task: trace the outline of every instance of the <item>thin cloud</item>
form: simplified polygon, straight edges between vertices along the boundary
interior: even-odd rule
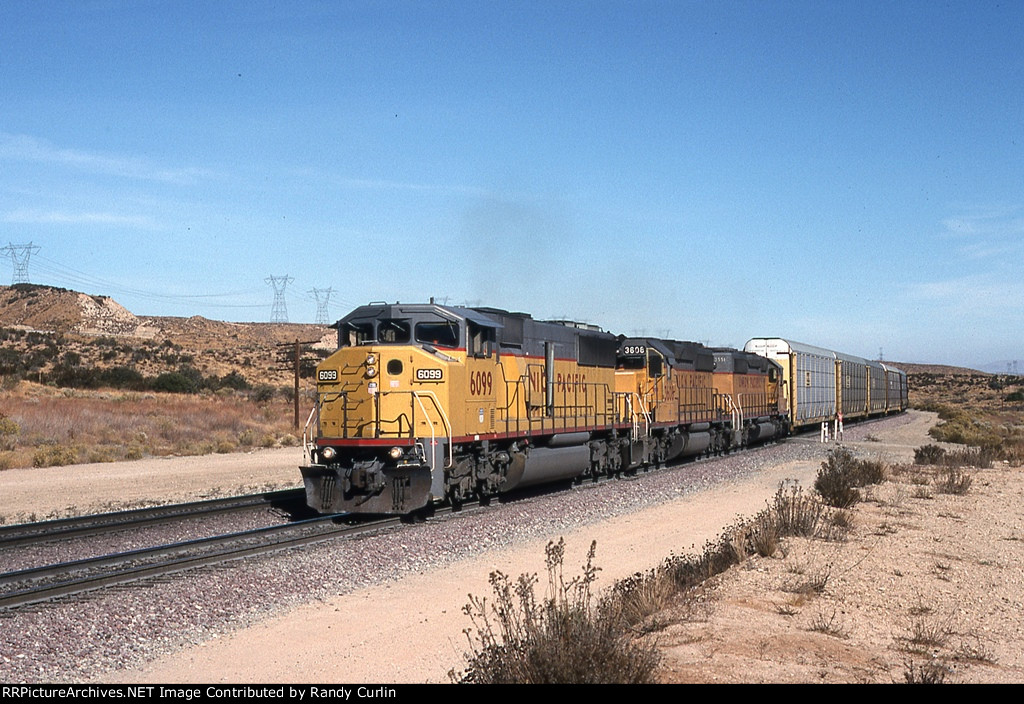
[[[941,224],[943,228],[942,237],[949,241],[957,243],[959,254],[966,259],[981,260],[1012,259],[1021,255],[1021,249],[1024,242],[1024,219],[1019,206],[975,207],[973,212],[944,219]]]
[[[484,196],[491,194],[484,188],[454,184],[421,183],[401,181],[374,179],[365,179],[346,177],[311,169],[295,169],[294,173],[306,178],[329,182],[334,185],[343,188],[367,190],[382,190],[439,193],[449,195]]]
[[[193,168],[177,169],[161,168],[139,158],[99,153],[59,147],[45,140],[27,135],[18,135],[0,132],[0,160],[15,161],[24,161],[62,166],[89,172],[135,179],[181,184],[193,184],[211,175],[207,170]]]
[[[49,211],[17,210],[3,214],[0,218],[3,222],[23,224],[53,224],[76,225],[100,225],[137,228],[153,230],[162,229],[148,217],[99,212],[78,212],[74,213]]]
[[[1001,207],[977,211],[973,213],[947,218],[941,222],[947,235],[965,237],[1018,237],[1024,233],[1024,216],[1021,216],[1021,207]]]
[[[1020,301],[1024,299],[1024,282],[1016,281],[1000,281],[991,276],[979,275],[938,281],[924,282],[908,285],[908,296],[915,300],[934,305],[943,315],[976,318],[1019,319],[1023,316]]]

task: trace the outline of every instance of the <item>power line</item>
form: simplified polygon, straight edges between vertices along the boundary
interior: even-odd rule
[[[116,298],[124,296],[160,303],[175,303],[206,308],[227,309],[267,309],[267,303],[253,303],[229,302],[231,298],[251,301],[262,299],[264,289],[252,288],[214,293],[167,293],[128,286],[91,274],[40,254],[32,257],[32,265],[35,278],[46,284],[85,292],[112,296]],[[338,296],[339,290],[327,289],[331,294],[324,313],[328,322],[360,304]],[[319,318],[321,301],[314,297],[313,292],[297,292],[288,287],[284,300],[291,299],[292,303],[306,301],[317,304]],[[0,254],[8,255],[9,248],[0,248]],[[40,248],[30,243],[32,255]],[[19,245],[8,245],[15,249]]]
[[[254,296],[262,293],[263,289],[254,288],[220,293],[198,294],[168,294],[128,287],[91,275],[40,255],[37,259],[43,264],[35,264],[36,268],[48,274],[64,285],[81,288],[86,290],[103,291],[106,295],[122,294],[145,299],[166,302],[193,302],[203,299],[213,299],[237,296]],[[204,302],[204,305],[229,308],[265,308],[267,304],[239,304]]]

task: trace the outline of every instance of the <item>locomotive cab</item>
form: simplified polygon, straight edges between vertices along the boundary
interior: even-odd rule
[[[355,511],[378,513],[405,513],[427,505],[433,498],[445,496],[444,469],[451,464],[453,424],[461,428],[469,421],[466,408],[456,407],[451,400],[463,398],[468,376],[476,393],[472,419],[480,431],[493,416],[485,410],[494,405],[493,371],[496,331],[501,325],[474,311],[435,305],[370,304],[360,307],[337,323],[339,349],[317,367],[317,400],[308,424],[305,442],[309,462],[301,469],[311,506],[322,512]]]

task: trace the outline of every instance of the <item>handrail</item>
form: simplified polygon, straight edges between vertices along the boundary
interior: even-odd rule
[[[345,403],[343,410],[343,435],[347,438],[347,415],[348,391],[336,392],[318,392],[316,402],[310,412],[303,430],[303,446],[304,458],[310,461],[312,460],[311,449],[314,445],[315,439],[320,436],[320,421],[321,409],[324,404],[343,399]],[[325,400],[329,396],[333,398]],[[314,424],[314,415],[316,419]]]
[[[415,390],[408,392],[416,399],[428,422],[431,428],[432,450],[432,459],[434,450],[436,446],[436,437],[433,430],[433,423],[430,419],[425,407],[421,399],[421,393],[431,399],[435,407],[439,413],[445,427],[448,442],[449,458],[448,463],[444,467],[449,468],[453,466],[454,462],[452,435],[452,429],[449,421],[435,394],[431,391],[424,391],[420,392]]]
[[[727,400],[731,413],[734,432],[742,429],[743,421],[743,413],[742,408],[735,403],[730,394],[721,394],[721,396]]]
[[[450,422],[434,392],[409,390],[410,391],[381,391],[378,396],[397,394],[409,394],[411,398],[414,398],[422,411],[426,421],[430,428],[432,442],[436,443],[436,435],[433,428],[433,422],[422,400],[421,396],[429,398],[438,412],[444,427],[449,449],[449,460],[446,467],[452,467],[454,454],[452,444],[453,431]],[[410,422],[410,436],[415,437],[415,412]],[[380,422],[378,418],[378,426]],[[431,446],[436,447],[436,444]]]
[[[314,404],[309,413],[303,432],[303,456],[305,464],[312,464],[312,459],[311,448],[313,444],[313,439],[311,436],[310,426],[313,420],[315,414],[317,417],[317,429],[319,429],[319,404]]]
[[[633,424],[633,440],[637,440],[639,436],[639,425],[635,419],[638,416],[633,412],[632,405],[632,397],[635,396],[640,407],[640,411],[645,420],[645,436],[650,435],[650,427],[651,419],[642,398],[635,392],[629,392],[630,410],[631,419]]]

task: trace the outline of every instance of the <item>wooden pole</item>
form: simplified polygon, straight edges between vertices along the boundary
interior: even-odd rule
[[[296,338],[294,352],[294,427],[297,432],[300,428],[299,389],[300,365],[300,342]]]

